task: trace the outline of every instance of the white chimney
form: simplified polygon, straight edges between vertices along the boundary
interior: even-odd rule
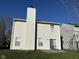
[[[27,21],[37,20],[36,19],[36,8],[30,7],[28,7],[27,10]]]
[[[30,7],[28,7],[27,10],[27,24],[26,22],[27,26],[27,34],[26,32],[27,36],[26,41],[27,42],[26,45],[26,49],[29,50],[34,50],[35,44],[35,31],[36,19],[36,8]]]

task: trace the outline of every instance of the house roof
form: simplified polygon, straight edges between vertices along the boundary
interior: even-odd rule
[[[37,23],[46,24],[51,24],[60,25],[60,23],[53,22],[45,21],[36,21]]]
[[[79,27],[79,24],[72,24],[76,27]]]
[[[45,24],[51,24],[60,25],[64,23],[62,23],[52,22],[40,20],[35,21],[38,23]],[[25,19],[15,18],[12,19],[15,21],[26,22],[27,22]],[[79,27],[79,24],[75,24],[67,23],[65,24],[70,24],[76,26],[74,27]]]
[[[13,21],[25,22],[27,21],[24,19],[17,18],[13,18]]]
[[[52,24],[59,25],[61,23],[52,22],[46,21],[38,20],[35,22],[43,24]],[[24,19],[16,18],[12,19],[15,21],[26,22],[28,22]]]

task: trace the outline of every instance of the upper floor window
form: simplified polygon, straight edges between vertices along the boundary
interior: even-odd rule
[[[55,31],[54,30],[54,25],[51,25],[51,32]]]

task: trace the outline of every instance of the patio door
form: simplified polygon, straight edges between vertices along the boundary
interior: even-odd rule
[[[50,39],[50,49],[56,49],[56,39]]]

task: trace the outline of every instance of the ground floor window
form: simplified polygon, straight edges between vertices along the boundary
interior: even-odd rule
[[[16,37],[15,40],[15,46],[20,46],[20,37]]]
[[[38,46],[43,46],[43,40],[42,42],[43,39],[42,38],[38,38]]]
[[[43,42],[38,42],[38,46],[43,46]]]

